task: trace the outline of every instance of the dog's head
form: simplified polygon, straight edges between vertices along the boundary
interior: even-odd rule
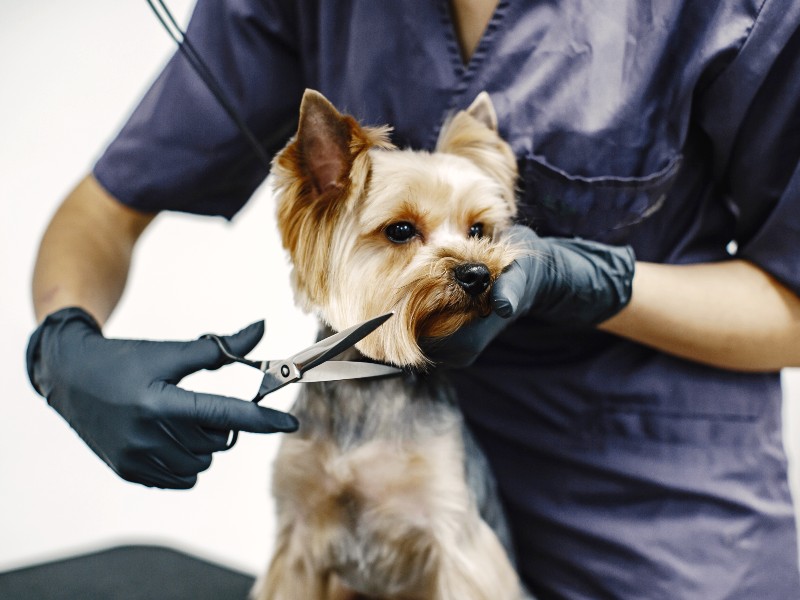
[[[273,166],[279,228],[293,265],[293,284],[298,302],[337,330],[392,310],[396,315],[357,346],[367,357],[404,366],[424,366],[427,362],[417,340],[451,334],[471,319],[489,313],[489,289],[496,278],[514,258],[513,250],[500,239],[515,214],[516,162],[509,146],[498,136],[495,112],[487,93],[480,94],[470,108],[455,115],[444,124],[434,153],[395,149],[388,140],[389,127],[362,127],[352,117],[340,114],[320,93],[308,90],[303,97],[297,134],[275,158]]]

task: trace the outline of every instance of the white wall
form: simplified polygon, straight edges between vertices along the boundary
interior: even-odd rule
[[[41,233],[57,204],[91,164],[171,51],[171,43],[158,26],[143,0],[37,0],[2,0],[0,10],[0,194],[6,214],[0,225],[0,274],[3,282],[0,359],[4,396],[0,404],[0,570],[122,541],[159,541],[256,574],[266,562],[271,546],[272,509],[268,492],[269,466],[278,438],[243,434],[234,450],[218,455],[193,490],[179,492],[148,489],[119,480],[30,388],[24,371],[24,347],[34,323],[29,301],[30,272]],[[259,318],[267,319],[267,334],[254,355],[274,358],[300,348],[312,339],[315,325],[293,307],[287,283],[288,271],[276,237],[270,198],[261,190],[234,222],[177,215],[160,216],[140,246],[126,295],[106,330],[108,335],[165,339],[192,339],[206,332],[230,333]],[[217,372],[195,375],[185,385],[244,398],[252,397],[260,378],[244,367],[232,366]],[[790,376],[791,446],[796,447],[800,377]],[[268,400],[279,408],[287,408],[294,390],[281,390]],[[177,15],[184,21],[192,4],[191,0],[170,0]]]

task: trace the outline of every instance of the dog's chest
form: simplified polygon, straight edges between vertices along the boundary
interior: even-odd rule
[[[293,410],[302,425],[299,433],[284,438],[273,476],[273,489],[281,518],[291,522],[297,541],[320,551],[319,560],[356,587],[365,590],[374,582],[386,582],[400,562],[425,551],[409,553],[409,547],[419,547],[459,535],[460,525],[476,510],[465,480],[465,462],[461,416],[441,387],[429,388],[414,381],[385,381],[367,384],[350,382],[306,387]],[[423,571],[412,569],[403,572],[417,572],[423,577]]]

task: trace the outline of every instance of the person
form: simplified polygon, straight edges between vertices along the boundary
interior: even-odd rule
[[[498,282],[497,315],[479,323],[454,345],[464,367],[456,378],[463,409],[496,474],[514,533],[520,574],[540,598],[800,598],[796,533],[781,434],[780,369],[800,363],[800,4],[772,0],[558,3],[476,0],[335,3],[318,0],[198,0],[187,34],[268,152],[275,153],[292,133],[303,88],[314,88],[364,123],[393,125],[396,145],[431,149],[443,117],[487,90],[496,106],[500,130],[520,160],[520,221],[530,227],[529,243],[557,262],[542,274],[534,261],[521,260]],[[152,486],[190,487],[231,428],[261,432],[294,429],[292,417],[216,396],[190,402],[175,385],[189,371],[219,365],[219,357],[203,342],[138,342],[106,339],[100,330],[120,296],[135,243],[155,214],[166,209],[232,218],[269,172],[183,56],[176,53],[87,178],[66,198],[43,237],[34,275],[33,300],[40,324],[28,347],[32,382],[105,461],[124,477]],[[231,340],[242,354],[261,337],[258,324]],[[107,369],[107,355],[126,352],[125,368]],[[559,288],[540,312],[540,289]],[[566,251],[568,239],[577,242],[582,252]]]

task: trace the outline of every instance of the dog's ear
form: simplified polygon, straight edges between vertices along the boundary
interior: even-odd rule
[[[489,129],[496,132],[498,129],[498,124],[496,112],[494,106],[488,93],[483,90],[476,98],[466,111],[466,113],[485,125]]]
[[[498,119],[489,94],[481,92],[468,109],[460,111],[443,124],[436,146],[436,151],[461,156],[468,159],[500,183],[506,191],[505,194],[508,201],[514,204],[514,190],[517,174],[517,164],[511,147],[498,135]]]
[[[300,169],[317,194],[321,194],[331,188],[343,188],[353,160],[351,153],[351,141],[360,128],[354,120],[339,113],[335,107],[321,94],[313,90],[306,90],[301,103],[298,131],[296,139]]]
[[[367,152],[371,147],[392,148],[388,138],[390,127],[363,127],[351,116],[342,114],[320,93],[314,90],[306,90],[302,99],[297,133],[291,142],[277,155],[273,165],[273,172],[281,178],[285,174],[288,183],[302,188],[302,194],[308,198],[324,198],[328,201],[345,196],[352,185],[360,185],[369,167]]]
[[[314,305],[320,306],[327,294],[328,274],[327,261],[338,221],[345,218],[356,203],[367,183],[371,166],[368,150],[373,147],[388,148],[392,147],[388,140],[389,127],[362,127],[351,116],[341,114],[319,91],[307,90],[302,99],[297,134],[274,159],[271,172],[277,199],[277,219],[284,246],[290,253],[294,268],[295,288],[306,300],[307,308]]]

